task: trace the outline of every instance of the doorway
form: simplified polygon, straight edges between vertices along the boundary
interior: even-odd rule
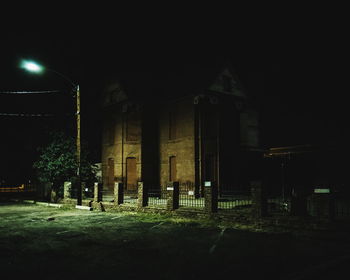
[[[136,162],[136,158],[131,158],[131,157],[126,159],[126,179],[127,183],[126,190],[129,191],[136,191],[137,189],[137,173]]]

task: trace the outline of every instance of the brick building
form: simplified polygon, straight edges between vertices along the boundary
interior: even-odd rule
[[[243,189],[250,179],[252,165],[259,149],[258,116],[236,74],[228,63],[215,63],[210,65],[186,65],[166,71],[162,69],[157,72],[143,72],[131,71],[132,75],[123,74],[111,79],[103,90],[102,106],[103,120],[102,157],[103,189],[105,193],[113,192],[114,182],[123,182],[125,194],[137,194],[137,181],[143,181],[145,186],[150,189],[163,189],[169,181],[179,181],[180,191],[184,189],[192,191],[197,197],[203,195],[204,181],[211,181],[213,186],[217,186],[219,191],[229,188],[234,189]]]

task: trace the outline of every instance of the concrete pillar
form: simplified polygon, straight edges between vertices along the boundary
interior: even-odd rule
[[[115,182],[114,187],[114,204],[117,205],[123,204],[124,200],[124,192],[123,183],[119,182]]]
[[[169,210],[171,211],[179,208],[179,182],[168,182],[167,187],[167,210]]]
[[[68,182],[64,182],[64,189],[63,198],[66,199],[71,198],[71,191],[72,183],[67,181]]]
[[[217,186],[211,182],[210,181],[206,181],[205,183],[204,181],[204,189],[205,195],[204,193],[205,201],[205,212],[210,213],[216,213],[218,210],[218,197]]]
[[[144,186],[143,182],[138,182],[138,193],[137,206],[141,208],[142,207],[144,207],[148,205],[148,194],[147,190]]]
[[[267,215],[267,199],[266,194],[263,188],[262,182],[260,181],[252,181],[251,184],[252,207],[252,216],[255,218],[259,218],[263,217]]]
[[[100,184],[97,182],[95,182],[94,185],[94,201],[97,202],[98,202],[102,201],[102,193],[101,184]]]

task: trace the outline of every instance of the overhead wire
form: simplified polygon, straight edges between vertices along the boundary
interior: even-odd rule
[[[17,113],[0,113],[0,116],[4,116],[17,117],[52,117],[56,115],[52,114],[33,114]]]
[[[58,115],[53,114],[35,113],[0,113],[0,116],[19,117],[53,117]],[[41,90],[39,91],[0,91],[0,94],[45,94],[62,93],[62,91],[60,90]]]
[[[41,91],[0,91],[0,94],[41,94],[54,93],[58,93],[63,91],[57,90],[43,90]]]

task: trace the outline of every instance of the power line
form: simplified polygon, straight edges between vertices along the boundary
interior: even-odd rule
[[[44,90],[42,91],[0,91],[0,94],[38,94],[59,93],[63,91],[58,90]]]
[[[17,117],[52,117],[56,115],[52,114],[33,114],[17,113],[0,113],[0,116],[4,116]]]

